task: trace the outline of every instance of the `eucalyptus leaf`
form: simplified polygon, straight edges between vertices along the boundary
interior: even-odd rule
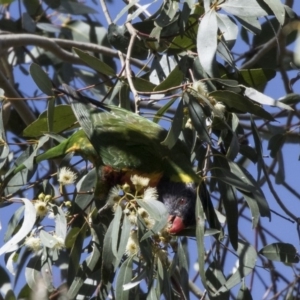
[[[239,256],[239,265],[237,269],[222,286],[217,292],[216,295],[218,295],[225,292],[230,290],[230,289],[236,285],[241,282],[242,278],[243,278],[253,271],[256,262],[257,254],[253,246],[252,246],[248,243],[244,241],[240,240],[238,244],[238,248],[237,253]]]
[[[175,145],[182,130],[183,120],[184,115],[183,108],[183,101],[180,101],[178,105],[177,106],[176,112],[172,121],[172,124],[170,129],[169,130],[166,139],[160,144],[167,146],[170,150]]]
[[[30,67],[30,73],[34,81],[39,88],[42,92],[49,96],[53,96],[54,94],[53,90],[52,89],[52,83],[48,76],[42,69],[40,66],[34,63],[32,63]]]
[[[222,293],[218,296],[214,295],[219,288],[224,284],[225,284],[226,280],[221,268],[220,267],[217,263],[213,261],[209,266],[206,271],[205,273],[207,280],[208,292],[212,299],[217,300],[229,300],[229,296],[230,296],[229,292],[226,292]]]
[[[53,122],[52,120],[53,127],[51,131],[53,133],[58,133],[63,131],[67,129],[77,127],[75,124],[77,120],[74,115],[70,106],[68,105],[59,105],[54,107],[53,116]],[[49,131],[47,122],[48,122],[47,110],[46,110],[40,114],[37,120],[32,123],[23,130],[23,135],[27,137],[38,137]]]
[[[96,186],[96,180],[97,176],[96,169],[94,168],[81,178],[76,185],[77,191],[80,193],[77,193],[75,200],[76,207],[77,207],[81,210],[86,210],[89,206],[91,204],[92,200],[94,197],[94,190]]]
[[[266,15],[267,15],[266,11],[262,9],[260,5],[258,4],[256,0],[227,0],[227,1],[220,4],[219,6],[227,12],[236,16],[243,17],[262,17]]]
[[[166,79],[164,80],[154,88],[154,91],[163,91],[173,87],[181,84],[183,80],[183,74],[179,67],[180,66],[176,66],[170,73]]]
[[[1,246],[0,251],[0,255],[13,251],[16,247],[18,243],[26,237],[31,231],[32,230],[36,220],[36,210],[32,202],[25,198],[15,198],[10,200],[18,201],[22,201],[25,207],[24,212],[24,218],[22,224],[20,228],[15,235],[13,235],[11,239]]]
[[[206,122],[207,116],[206,116],[202,107],[196,99],[190,94],[186,93],[184,93],[183,97],[184,101],[188,104],[189,114],[192,121],[192,123],[196,130],[201,140],[210,144],[211,142],[206,126]]]
[[[267,258],[273,261],[279,261],[285,263],[297,263],[299,262],[299,258],[297,254],[297,250],[292,244],[284,243],[274,243],[266,246],[262,248],[259,252],[261,254]]]
[[[266,95],[254,89],[249,87],[250,88],[245,88],[244,95],[253,100],[261,104],[265,105],[276,106],[283,109],[290,110],[294,110],[291,107],[283,103],[284,102],[277,101]]]
[[[270,138],[268,146],[268,150],[270,150],[270,156],[273,158],[275,158],[278,151],[281,149],[285,142],[287,137],[286,134],[279,133],[274,135]]]
[[[41,269],[41,257],[38,255],[34,255],[29,261],[26,267],[25,272],[25,279],[29,287],[33,290],[36,288],[37,284],[41,279],[40,271]]]
[[[217,38],[218,32],[217,15],[215,10],[211,10],[205,14],[201,21],[198,29],[197,40],[197,47],[199,59],[202,66],[206,73],[212,77],[217,77],[218,73],[216,67],[216,56],[218,37]],[[208,40],[207,36],[211,37]]]
[[[78,56],[89,66],[93,69],[102,74],[109,76],[115,76],[115,71],[108,65],[104,62],[93,56],[77,48],[73,48],[73,49]]]
[[[251,300],[254,298],[252,298],[250,290],[244,285],[244,282],[243,282],[237,296],[237,300]]]
[[[204,268],[205,264],[205,256],[204,235],[205,221],[204,210],[199,195],[199,191],[198,189],[195,212],[196,222],[196,231],[197,247],[198,259],[199,271],[200,277],[203,285],[207,290],[207,280]]]
[[[133,257],[131,256],[132,257],[128,257],[121,265],[118,275],[116,283],[116,298],[122,300],[130,299],[129,298],[129,294],[130,290],[127,290],[129,289],[124,290],[124,285],[131,281],[132,275]]]

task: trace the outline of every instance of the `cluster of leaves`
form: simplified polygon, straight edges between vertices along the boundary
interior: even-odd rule
[[[274,78],[279,67],[289,69],[289,64],[282,64],[285,58],[283,54],[278,58],[274,28],[279,29],[285,44],[296,40],[290,33],[296,18],[291,8],[278,1],[246,0],[204,1],[164,1],[155,13],[148,14],[151,3],[141,5],[136,1],[130,1],[119,13],[113,22],[106,14],[109,25],[107,30],[91,16],[96,10],[80,2],[67,0],[49,1],[23,1],[25,11],[17,21],[3,17],[0,22],[0,28],[15,34],[0,36],[5,55],[1,59],[0,80],[3,84],[2,98],[13,107],[11,121],[6,120],[7,108],[3,105],[0,119],[1,145],[0,167],[2,171],[1,184],[2,208],[23,204],[13,214],[7,225],[4,245],[0,249],[0,253],[5,255],[6,269],[19,280],[25,267],[26,284],[17,297],[28,298],[31,291],[44,284],[51,298],[66,293],[70,299],[80,295],[103,299],[110,297],[117,299],[130,299],[133,294],[150,299],[171,298],[189,299],[190,291],[200,297],[215,299],[229,299],[233,287],[241,283],[237,299],[252,299],[244,279],[250,272],[256,272],[257,259],[272,269],[272,261],[298,263],[295,246],[277,240],[269,245],[263,237],[261,247],[251,245],[239,231],[238,223],[245,207],[250,209],[252,227],[261,230],[260,217],[271,217],[271,212],[260,183],[265,178],[271,190],[275,190],[269,176],[271,168],[265,164],[261,141],[262,133],[268,134],[270,157],[280,157],[283,144],[288,141],[290,132],[269,124],[277,118],[296,113],[289,105],[298,103],[300,96],[292,93],[279,102],[263,94],[264,86]],[[101,175],[98,163],[101,159],[84,131],[77,128],[86,126],[65,103],[64,92],[59,88],[64,82],[77,87],[90,86],[83,96],[91,102],[90,94],[104,102],[146,114],[154,111],[153,122],[171,118],[172,123],[160,144],[171,149],[180,138],[190,151],[191,161],[207,187],[199,192],[195,213],[198,222],[192,233],[196,238],[199,271],[201,282],[198,288],[189,278],[190,271],[188,239],[161,234],[166,223],[167,212],[163,204],[155,200],[144,201],[144,194],[121,186],[117,196],[118,202],[114,214],[107,203],[109,191],[97,183]],[[26,64],[28,60],[32,63],[29,69],[30,76],[44,95],[35,99],[48,99],[45,112],[35,102],[21,107],[13,98],[25,98],[26,92],[17,89],[11,67],[17,65],[23,77],[28,75]],[[242,38],[250,47],[242,67],[238,69],[232,49],[239,36],[239,26]],[[67,187],[55,175],[65,167],[70,167],[80,177],[75,188]],[[13,288],[6,284],[11,280],[2,267],[1,292],[14,298]],[[237,256],[238,266],[234,272],[226,270],[224,257],[230,256],[229,249]],[[285,183],[281,159],[275,183]],[[257,166],[257,179],[246,170],[249,161]],[[13,10],[17,1],[5,1],[5,11]],[[138,207],[143,208],[152,225],[148,227],[143,214],[138,214]],[[56,286],[53,279],[57,271],[54,266],[60,271],[61,282]],[[275,272],[271,270],[271,285],[276,286]],[[205,242],[206,235],[214,237],[209,247]],[[292,220],[299,220],[280,204]],[[126,24],[117,25],[127,12]],[[275,17],[263,23],[261,17]],[[268,106],[276,106],[276,113],[272,113]],[[271,131],[273,136],[263,131],[264,126]],[[249,145],[249,136],[253,139],[254,148]],[[292,131],[294,125],[289,122],[287,128]],[[131,241],[133,246],[131,253],[128,248]],[[250,43],[252,33],[257,34]],[[15,111],[19,121],[13,118]],[[20,137],[20,129],[26,140]],[[295,292],[287,289],[286,294]],[[29,99],[37,95],[37,90]]]

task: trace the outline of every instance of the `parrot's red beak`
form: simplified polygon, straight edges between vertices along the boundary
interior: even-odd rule
[[[169,229],[168,227],[168,229],[169,233],[174,234],[178,233],[184,229],[185,227],[184,222],[183,224],[183,219],[180,217],[172,215],[171,214],[168,218]]]

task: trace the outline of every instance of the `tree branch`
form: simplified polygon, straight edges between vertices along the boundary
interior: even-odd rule
[[[99,53],[113,57],[118,58],[118,51],[111,49],[107,47],[94,44],[90,43],[85,43],[62,39],[51,39],[46,37],[38,36],[31,34],[4,34],[0,36],[0,47],[1,51],[13,47],[18,47],[32,45],[42,48],[52,53],[62,60],[69,63],[75,64],[86,65],[77,55],[63,49],[64,48],[70,49],[74,47],[80,48],[82,50],[93,51],[91,52]],[[141,61],[137,59],[130,58],[130,63],[138,67],[142,68],[146,65]]]

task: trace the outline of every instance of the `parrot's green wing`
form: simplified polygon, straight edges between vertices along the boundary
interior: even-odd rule
[[[95,102],[95,106],[86,98],[78,93],[68,86],[64,85],[66,93],[75,115],[94,148],[101,158],[101,163],[117,169],[134,169],[145,173],[162,172],[174,181],[195,181],[197,177],[194,172],[189,159],[189,154],[185,146],[179,140],[171,150],[167,147],[161,144],[167,135],[167,131],[155,123],[134,113],[118,107]]]

